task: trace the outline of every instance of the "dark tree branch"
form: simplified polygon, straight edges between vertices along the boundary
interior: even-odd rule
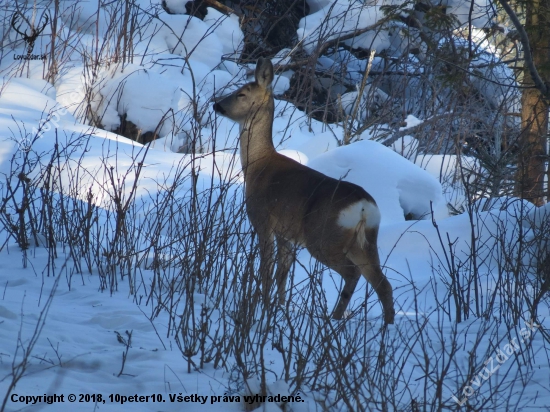
[[[374,24],[361,29],[354,30],[354,31],[340,36],[320,44],[313,53],[306,58],[292,62],[288,64],[278,65],[275,66],[277,71],[283,71],[300,68],[310,63],[312,58],[316,60],[320,56],[329,48],[335,46],[339,43],[353,38],[367,32],[378,28],[392,19],[391,17],[387,17],[380,20]]]
[[[550,100],[550,92],[549,88],[541,78],[535,66],[532,55],[528,36],[523,25],[522,25],[517,16],[509,4],[507,0],[499,0],[500,3],[512,22],[518,32],[519,37],[523,47],[524,59],[535,86],[547,100]]]
[[[213,8],[222,13],[223,14],[227,15],[234,14],[241,18],[243,17],[243,14],[238,11],[227,6],[223,4],[216,0],[202,0],[202,2],[208,6]]]
[[[444,120],[447,121],[456,115],[456,113],[451,112],[437,115],[431,117],[414,126],[409,127],[402,130],[398,130],[394,132],[392,132],[390,137],[385,138],[385,140],[377,139],[380,143],[388,147],[390,146],[399,139],[407,135],[412,135],[420,131],[425,128],[435,124],[440,121]]]

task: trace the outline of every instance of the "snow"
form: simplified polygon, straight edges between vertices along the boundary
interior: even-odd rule
[[[430,204],[432,204],[436,219],[447,217],[447,209],[444,200],[440,183],[426,172],[390,149],[375,141],[361,141],[351,145],[339,147],[320,155],[307,164],[309,166],[334,178],[348,180],[365,188],[376,200],[382,214],[382,225],[404,221],[406,215],[412,214],[416,219],[429,219],[431,215]]]
[[[119,124],[119,116],[126,115],[127,120],[132,121],[138,128],[148,131],[159,129],[161,136],[167,133],[173,128],[168,122],[160,123],[171,110],[177,111],[177,106],[181,93],[174,85],[166,81],[162,75],[151,71],[146,71],[138,66],[126,66],[124,73],[116,73],[105,85],[101,90],[102,99],[97,111],[103,113],[102,122],[107,129],[115,129]]]
[[[328,131],[321,133],[317,134],[312,138],[310,138],[305,141],[301,143],[296,142],[295,145],[297,150],[307,154],[311,158],[316,157],[321,154],[336,148],[338,147],[337,139],[332,131]]]
[[[170,51],[170,53],[180,55],[192,59],[205,65],[210,69],[214,68],[220,61],[223,51],[222,43],[219,38],[212,30],[212,26],[215,22],[206,23],[196,17],[180,15],[167,15],[163,18],[166,25],[162,26],[154,37],[157,41],[157,51],[162,52]],[[230,36],[227,40],[233,42],[233,36]]]
[[[10,80],[3,78],[0,84],[2,88],[2,93],[0,99],[3,103],[1,110],[3,115],[9,116],[12,113],[18,113],[25,116],[25,120],[33,120],[37,122],[41,119],[44,113],[51,113],[53,115],[59,111],[62,107],[57,103],[50,88],[45,93],[41,90],[45,89],[42,84],[35,79],[18,78]]]
[[[487,41],[484,31],[476,28],[472,29],[472,39],[474,43],[470,44],[466,33],[460,32],[462,37],[457,37],[453,39],[454,47],[458,48],[461,53],[469,53],[469,49],[473,47],[472,53],[476,53],[471,62],[471,69],[469,77],[479,92],[491,105],[496,106],[507,105],[512,112],[519,112],[519,94],[517,90],[517,85],[512,74],[512,69],[502,62],[499,51]]]
[[[220,40],[222,47],[222,52],[229,57],[233,56],[233,54],[238,53],[243,44],[244,36],[239,26],[239,21],[238,17],[234,15],[226,16],[211,7],[207,7],[207,14],[204,20],[206,24],[210,25],[211,31],[213,31]]]
[[[344,35],[373,25],[378,21],[383,19],[384,15],[379,6],[365,6],[360,2],[351,2],[351,10],[350,7],[350,2],[346,0],[338,0],[328,4],[314,12],[301,19],[297,31],[298,37],[303,43],[304,50],[309,53],[313,53],[318,44],[320,37],[325,41],[335,38],[339,35]],[[382,50],[388,48],[391,42],[387,32],[383,31],[379,33],[375,31],[369,31],[345,42],[354,48],[361,47],[367,49]]]
[[[241,313],[249,302],[247,291],[258,286],[249,276],[257,271],[258,261],[244,207],[243,179],[238,152],[238,126],[213,114],[212,99],[242,85],[254,64],[244,66],[227,59],[240,54],[244,39],[237,16],[225,16],[210,7],[204,20],[184,15],[184,1],[167,0],[172,16],[158,8],[159,19],[142,16],[131,63],[103,55],[92,77],[89,65],[97,29],[107,48],[113,46],[106,36],[114,3],[98,11],[96,2],[62,2],[60,38],[67,41],[66,61],[52,84],[44,80],[44,62],[30,61],[22,68],[11,60],[11,52],[25,54],[20,40],[0,64],[0,404],[9,393],[6,410],[195,411],[243,410],[246,403],[222,398],[257,394],[261,387],[258,359],[264,360],[267,395],[299,395],[302,399],[284,406],[293,412],[350,409],[335,397],[335,385],[348,386],[361,407],[376,410],[379,398],[390,394],[397,410],[409,408],[413,399],[428,403],[439,395],[452,407],[466,397],[475,409],[499,387],[493,410],[519,404],[523,410],[539,410],[550,406],[548,348],[540,326],[528,326],[533,289],[537,290],[536,258],[550,252],[546,235],[550,210],[508,196],[476,200],[472,212],[449,217],[448,203],[460,211],[468,202],[460,173],[468,168],[483,173],[474,158],[424,154],[414,138],[406,134],[389,147],[368,139],[343,146],[344,128],[311,119],[289,101],[277,100],[272,140],[281,153],[332,177],[359,184],[373,196],[382,212],[378,246],[382,267],[394,289],[397,323],[381,331],[381,306],[363,278],[359,281],[346,319],[340,323],[326,318],[337,301],[342,282],[339,275],[317,264],[306,250],[300,250],[288,286],[288,303],[269,317],[257,312]],[[311,0],[310,14],[301,20],[298,35],[307,53],[313,52],[321,30],[328,38],[376,23],[383,17],[380,7],[356,2],[345,17],[350,1]],[[15,237],[23,193],[30,193],[28,209],[43,226],[24,252]],[[346,80],[359,83],[367,64],[342,49],[320,59],[319,69],[328,70],[346,61]],[[144,131],[158,130],[160,137],[147,147],[111,132],[124,116]],[[475,386],[476,375],[514,339],[516,355],[499,362],[500,371]],[[383,49],[393,46],[386,30],[347,40],[348,46]],[[25,406],[24,396],[63,394],[66,402]],[[291,71],[277,74],[273,86],[277,97],[290,88]],[[479,87],[485,97],[498,105],[508,92],[506,88]],[[550,311],[544,300],[538,307],[537,320],[546,332]],[[251,326],[239,351],[229,345],[240,337],[238,327],[248,320]],[[51,219],[63,234],[52,240],[44,228]],[[422,120],[408,114],[401,133],[422,124]],[[360,93],[351,92],[342,97],[349,114]],[[27,367],[14,389],[10,385],[18,364]],[[70,393],[95,395],[75,404],[66,401]],[[274,63],[289,63],[289,48],[274,56]],[[265,402],[263,410],[280,411],[282,401]],[[504,67],[483,75],[498,80],[506,76]],[[125,244],[114,235],[123,215]],[[86,113],[91,107],[101,128],[91,126]],[[97,239],[85,242],[82,228],[88,226]],[[469,4],[455,1],[448,4],[462,13]],[[45,49],[49,37],[43,35],[36,47]],[[381,350],[388,351],[384,363],[376,363]],[[479,56],[479,63],[492,61],[488,52]],[[49,196],[53,210],[40,209]],[[337,371],[344,371],[348,380],[339,382]],[[378,89],[370,91],[381,99],[388,96]],[[132,396],[155,396],[136,403]],[[86,261],[90,250],[97,252],[92,262]],[[124,404],[109,394],[126,396]],[[475,2],[476,14],[486,3]],[[132,198],[122,214],[119,207]],[[150,0],[136,2],[145,9]],[[205,333],[196,343],[193,334]],[[370,128],[360,136],[372,137]],[[462,391],[472,386],[471,397]]]
[[[71,114],[80,121],[84,120],[84,112],[82,102],[84,99],[86,87],[81,67],[73,67],[61,75],[55,89],[57,102]]]
[[[275,96],[281,95],[285,93],[290,87],[290,81],[287,77],[280,75],[275,75],[275,77],[273,83],[273,92]]]
[[[484,27],[489,22],[487,10],[490,10],[491,5],[488,0],[477,0],[473,2],[462,0],[451,0],[443,2],[443,4],[447,5],[448,9],[447,13],[451,13],[455,15],[459,22],[464,25],[468,24],[469,17],[471,16],[472,24],[475,27]]]
[[[547,224],[550,220],[550,204],[546,204],[537,208],[533,208],[529,213],[525,222],[529,222],[533,227],[540,227],[545,224]]]
[[[44,304],[58,281],[54,298],[48,311],[42,335],[33,352],[37,357],[36,363],[31,361],[31,371],[12,393],[18,396],[53,394],[64,395],[65,402],[47,406],[43,410],[69,411],[93,409],[95,402],[80,398],[80,394],[102,394],[106,403],[99,402],[99,409],[106,411],[119,411],[128,408],[144,411],[180,411],[182,404],[169,402],[166,390],[172,393],[224,394],[225,389],[222,384],[215,381],[222,379],[223,372],[208,368],[191,382],[178,380],[178,367],[174,368],[174,360],[181,357],[176,349],[164,348],[167,343],[156,335],[166,333],[161,323],[153,325],[147,321],[140,309],[131,299],[118,298],[128,295],[127,283],[120,282],[118,297],[97,291],[97,276],[85,276],[74,279],[69,288],[69,280],[63,276],[42,278],[42,273],[33,273],[21,268],[20,252],[14,250],[10,253],[5,250],[1,254],[0,275],[5,292],[0,308],[0,320],[2,327],[0,342],[2,361],[0,368],[3,377],[9,372],[12,361],[17,361],[10,355],[16,352],[18,335],[23,345],[29,343]],[[114,393],[126,396],[161,394],[165,402],[160,405],[150,398],[148,402],[132,403],[111,402],[109,398]],[[126,360],[125,375],[117,377],[122,367],[121,354],[124,348],[117,340],[116,331],[126,338],[125,331],[132,331],[132,347]],[[217,411],[220,406],[208,404],[184,403],[186,410],[195,411]],[[34,251],[32,261],[36,263],[47,261],[47,249],[41,248]],[[27,405],[20,402],[8,402],[8,410],[19,409]],[[238,403],[224,403],[225,410],[240,410]],[[76,404],[67,401],[70,394],[78,395]],[[6,392],[6,380],[0,383],[2,398]]]
[[[412,161],[417,158],[417,152],[419,144],[418,140],[411,136],[407,135],[401,137],[392,143],[391,149],[405,158]]]
[[[341,103],[345,113],[348,115],[352,116],[356,113],[360,119],[364,121],[370,116],[370,112],[377,106],[380,106],[389,99],[388,95],[379,89],[366,84],[360,99],[358,99],[359,95],[359,91],[354,91],[346,93],[341,96]]]
[[[186,10],[185,6],[186,2],[179,0],[165,0],[166,4],[166,6],[172,13],[177,14],[185,14]]]
[[[443,189],[443,194],[447,203],[457,210],[462,210],[467,202],[467,196],[465,192],[464,182],[473,183],[475,179],[476,174],[483,174],[484,172],[477,159],[468,156],[444,155],[431,154],[427,155],[418,155],[415,159],[415,163],[441,182]]]

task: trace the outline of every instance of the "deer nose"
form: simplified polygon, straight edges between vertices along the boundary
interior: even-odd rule
[[[214,103],[213,107],[214,111],[219,113],[223,115],[225,112],[225,111],[219,103]]]

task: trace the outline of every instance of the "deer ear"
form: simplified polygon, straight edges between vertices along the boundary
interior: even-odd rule
[[[274,78],[273,67],[270,59],[259,58],[257,62],[255,73],[256,82],[264,88],[269,88]]]

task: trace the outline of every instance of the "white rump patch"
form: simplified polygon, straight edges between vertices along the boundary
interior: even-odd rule
[[[342,210],[339,215],[338,222],[339,225],[345,228],[352,229],[356,229],[360,225],[366,228],[375,228],[379,226],[381,217],[378,207],[374,204],[366,200],[362,200],[355,203]]]

